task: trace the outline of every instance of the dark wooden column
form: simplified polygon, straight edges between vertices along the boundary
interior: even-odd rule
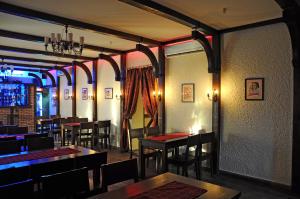
[[[216,174],[219,170],[219,166],[220,148],[220,143],[221,131],[220,127],[221,103],[221,94],[220,96],[221,90],[221,69],[220,71],[221,66],[221,62],[220,43],[220,34],[217,34],[213,36],[212,46],[214,55],[214,67],[215,69],[213,74],[212,72],[212,81],[213,79],[212,86],[213,90],[215,89],[219,91],[218,93],[218,97],[217,101],[212,101],[213,106],[212,107],[212,129],[215,133],[216,145],[215,153],[216,153],[215,157],[214,166],[214,171]]]
[[[77,113],[76,112],[76,84],[77,86],[76,79],[76,65],[73,64],[72,67],[72,117],[76,117]]]
[[[164,48],[163,46],[159,46],[158,49],[158,56],[159,68],[158,87],[161,92],[161,101],[159,102],[158,111],[158,122],[160,129],[160,130],[164,135],[166,130],[165,123],[165,53]]]
[[[60,76],[57,76],[57,80],[56,95],[57,99],[56,104],[57,102],[56,109],[56,115],[60,115]]]
[[[123,117],[124,99],[125,88],[126,74],[126,62],[127,54],[123,53],[122,55],[121,53],[120,68],[120,91],[122,95],[120,98],[120,135],[122,135],[122,134],[123,126],[122,128],[123,122]],[[120,146],[123,151],[124,149],[124,147]],[[122,142],[119,143],[122,144]]]
[[[93,96],[93,121],[97,121],[98,120],[97,111],[98,113],[97,108],[97,80],[98,66],[98,62],[96,59],[94,62],[93,60],[92,71],[92,76],[93,82],[92,80]]]

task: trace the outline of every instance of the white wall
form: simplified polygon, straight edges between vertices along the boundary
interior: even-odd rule
[[[60,107],[60,111],[61,117],[71,117],[72,115],[72,101],[71,99],[65,100],[64,97],[64,91],[65,89],[69,89],[70,94],[72,94],[72,86],[68,86],[67,84],[67,80],[65,76],[60,76]]]
[[[115,146],[119,146],[120,141],[120,98],[116,99],[116,94],[120,96],[120,82],[115,80],[115,75],[114,71],[112,67],[109,62],[102,60],[98,60],[98,73],[97,90],[98,120],[111,120],[111,128],[112,144]],[[104,88],[113,88],[113,99],[105,99],[104,94]],[[114,60],[120,65],[120,56],[113,56]]]
[[[212,75],[208,73],[208,64],[205,52],[199,52],[186,54],[173,56],[168,57],[166,63],[165,99],[166,107],[166,128],[167,132],[181,131],[190,132],[197,132],[201,129],[205,129],[207,132],[211,131],[212,123],[212,102],[208,100],[207,93],[212,87]],[[181,100],[181,89],[182,83],[195,83],[195,103],[183,103]]]
[[[288,30],[284,24],[278,24],[225,34],[223,37],[222,56],[221,88],[222,96],[222,109],[221,118],[222,122],[221,143],[220,169],[231,172],[276,182],[288,185],[291,185],[292,133],[292,80],[293,72],[291,62],[291,48]],[[245,101],[244,96],[244,80],[249,77],[265,77],[265,101]]]
[[[88,95],[92,95],[93,94],[92,85],[87,83],[87,76],[83,69],[77,66],[76,73],[76,94],[77,96],[76,101],[76,113],[78,117],[83,118],[88,118],[90,122],[91,120],[92,122],[93,112],[93,100],[89,98],[90,99],[84,100],[82,98],[82,88],[87,88],[88,90]],[[84,64],[88,67],[91,73],[92,73],[92,62],[85,62]]]

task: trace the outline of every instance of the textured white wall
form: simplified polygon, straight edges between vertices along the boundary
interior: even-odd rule
[[[119,142],[120,136],[120,99],[116,99],[116,94],[120,95],[120,83],[119,81],[115,81],[115,75],[114,71],[112,67],[108,62],[103,60],[99,60],[98,63],[98,71],[97,94],[98,116],[98,120],[111,120],[111,126],[112,144],[116,146],[119,146],[120,140]],[[106,88],[113,88],[113,99],[105,99],[104,94],[104,89]],[[118,63],[119,66],[120,60],[120,56],[113,56],[114,60]]]
[[[208,73],[208,65],[206,55],[204,52],[198,52],[196,53],[192,53],[174,56],[167,58],[166,65],[165,99],[166,107],[166,128],[167,132],[181,131],[196,132],[201,129],[205,129],[207,131],[211,131],[212,123],[212,102],[208,100],[206,94],[212,87],[212,75]],[[195,83],[195,103],[183,103],[181,100],[181,83]]]
[[[87,81],[87,77],[85,72],[84,71],[84,70],[77,66],[76,73],[76,91],[77,95],[76,102],[76,113],[78,117],[83,118],[88,118],[90,122],[91,120],[92,122],[93,110],[93,100],[90,99],[86,100],[82,100],[82,88],[87,88],[88,90],[88,95],[92,95],[92,84],[88,84]],[[92,62],[85,62],[85,64],[89,69],[91,72],[92,74]]]
[[[284,184],[291,185],[292,125],[292,78],[293,72],[291,62],[291,48],[288,30],[284,24],[277,24],[268,26],[225,34],[223,37],[222,56],[222,71],[221,75],[222,109],[221,117],[222,123],[220,164],[220,168],[227,171]],[[244,96],[244,80],[249,77],[265,77],[265,101],[245,101]]]

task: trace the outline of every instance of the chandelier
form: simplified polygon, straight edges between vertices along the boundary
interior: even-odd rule
[[[65,40],[63,40],[62,35],[59,33],[56,34],[56,38],[55,35],[55,33],[51,33],[51,37],[44,37],[45,49],[47,52],[48,50],[48,45],[50,44],[54,53],[59,54],[73,54],[73,53],[78,56],[82,54],[84,43],[84,37],[82,36],[81,35],[79,44],[75,44],[73,40],[73,33],[68,33],[68,25],[66,25],[65,28]]]
[[[5,63],[4,64],[4,60],[2,57],[2,63],[0,65],[0,75],[4,77],[5,80],[7,77],[7,76],[11,76],[13,73],[14,67],[13,65],[9,65]]]

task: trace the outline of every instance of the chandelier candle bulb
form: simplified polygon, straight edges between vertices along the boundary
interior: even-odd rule
[[[51,33],[51,42],[55,42],[55,33]]]
[[[57,41],[60,42],[61,40],[61,34],[59,33],[57,33]]]
[[[82,35],[80,38],[80,45],[83,45],[84,43],[84,37]]]
[[[49,41],[49,37],[44,37],[45,46],[46,45],[48,45]]]
[[[72,42],[73,40],[73,33],[69,33],[68,36],[68,41]]]

